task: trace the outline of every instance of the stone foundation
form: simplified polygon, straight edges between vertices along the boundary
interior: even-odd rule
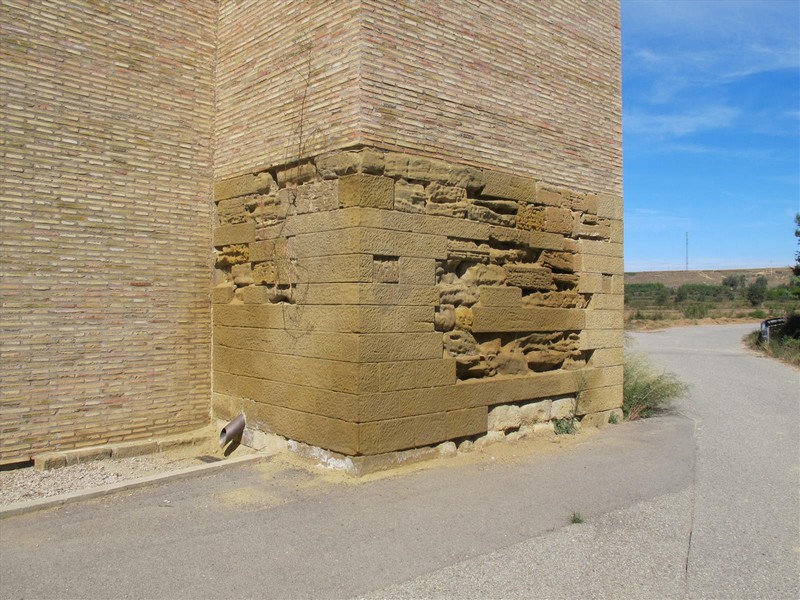
[[[553,185],[544,181],[370,147],[321,155],[307,161],[216,182],[217,225],[214,234],[216,261],[214,297],[214,416],[226,420],[244,411],[250,426],[347,455],[374,455],[507,430],[559,418],[578,417],[600,424],[622,403],[622,252],[621,197]]]

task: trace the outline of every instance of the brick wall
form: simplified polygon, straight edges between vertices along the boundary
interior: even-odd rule
[[[416,2],[375,0],[327,2],[249,0],[221,4],[218,76],[218,149],[215,176],[224,177],[262,169],[321,152],[361,144],[431,156],[530,176],[579,189],[622,193],[620,32],[617,0],[568,0],[559,2],[459,1]]]
[[[571,0],[556,2],[483,1],[479,0],[430,2],[363,0],[363,57],[361,63],[362,114],[360,124],[364,143],[444,157],[448,159],[532,176],[581,189],[602,190],[617,194],[622,193],[621,92],[619,8],[616,0]]]
[[[2,209],[0,219],[2,263],[0,462],[23,459],[39,451],[136,438],[198,426],[208,421],[210,385],[210,214],[213,75],[216,4],[213,0],[108,2],[3,0],[0,6],[1,60]]]
[[[333,2],[321,0],[238,0],[220,3],[217,67],[217,142],[215,176],[225,177],[291,161],[298,157],[316,154],[326,149],[342,147],[358,143],[360,130],[359,120],[360,0],[337,0]]]

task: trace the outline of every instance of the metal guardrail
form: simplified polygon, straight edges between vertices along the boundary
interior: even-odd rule
[[[761,341],[768,343],[770,342],[771,330],[773,328],[781,326],[785,324],[786,320],[785,318],[780,317],[778,318],[772,318],[762,321],[760,328],[760,337]]]

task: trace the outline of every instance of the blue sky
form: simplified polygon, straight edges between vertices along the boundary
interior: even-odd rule
[[[800,3],[796,0],[729,1],[725,0],[622,0],[625,239],[625,271],[684,269],[685,260],[685,233],[689,234],[689,269],[714,269],[783,266],[793,264],[797,246],[794,234],[794,216],[800,209]]]

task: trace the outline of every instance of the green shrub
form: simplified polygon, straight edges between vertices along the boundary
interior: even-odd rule
[[[646,356],[639,354],[631,354],[626,356],[624,366],[623,391],[623,414],[629,420],[647,417],[667,407],[674,401],[684,396],[688,391],[688,386],[677,378],[675,374],[664,371],[658,371]]]
[[[684,307],[683,312],[685,318],[690,319],[697,319],[704,318],[708,315],[709,309],[707,305],[700,303],[696,304],[692,304]]]
[[[555,432],[558,435],[572,434],[576,433],[575,420],[573,417],[566,417],[568,418],[557,419],[553,419],[553,423]]]

